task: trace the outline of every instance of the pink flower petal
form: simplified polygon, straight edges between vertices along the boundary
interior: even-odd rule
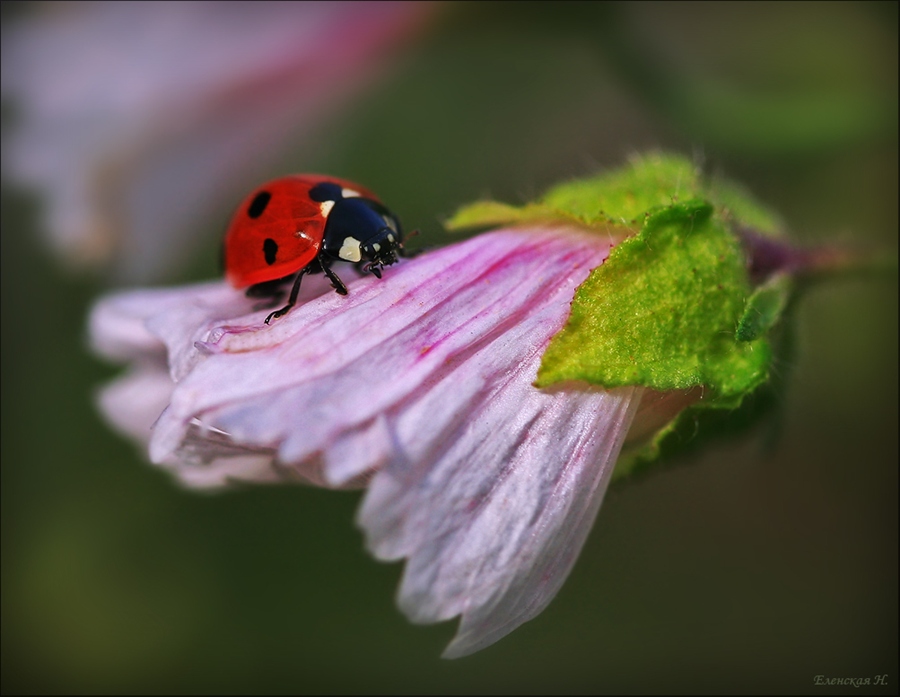
[[[164,364],[149,361],[140,363],[130,369],[128,373],[106,386],[99,393],[97,397],[98,406],[112,426],[119,432],[145,444],[149,443],[153,426],[158,418],[169,402],[175,386],[168,376],[167,370]]]
[[[528,387],[528,380],[536,374],[539,356],[506,375],[507,380],[435,448],[423,460],[392,460],[373,479],[358,518],[373,553],[381,559],[408,559],[399,595],[399,604],[412,621],[428,623],[463,615],[459,631],[444,656],[459,657],[486,647],[542,611],[558,591],[570,571],[592,525],[640,397],[639,388],[621,388],[610,392],[574,386],[547,394]],[[512,437],[498,437],[498,431]]]
[[[325,452],[347,431],[357,430],[402,401],[422,395],[460,365],[464,367],[453,375],[454,392],[466,399],[451,412],[434,414],[436,418],[448,418],[480,396],[491,378],[482,371],[486,354],[504,369],[544,346],[564,320],[575,285],[606,257],[607,247],[588,237],[495,232],[391,268],[388,284],[371,277],[355,281],[347,298],[330,293],[297,308],[266,331],[258,331],[264,312],[214,328],[211,321],[197,325],[188,335],[193,342],[199,341],[207,354],[183,380],[159,426],[166,432],[151,443],[151,457],[158,461],[177,451],[182,434],[194,417],[218,427],[240,442],[278,448],[283,463],[301,462],[319,452]],[[336,487],[365,472],[364,465],[350,466],[345,462],[331,469],[331,481]],[[184,357],[179,346],[168,346],[181,364],[199,360],[200,352]],[[481,348],[479,359],[468,363],[463,359]]]
[[[544,348],[565,321],[576,286],[609,254],[609,241],[572,229],[493,232],[395,264],[381,280],[369,276],[351,280],[346,298],[331,292],[322,276],[305,279],[300,304],[269,327],[262,322],[268,313],[223,284],[209,284],[173,291],[137,291],[100,302],[93,316],[94,343],[117,358],[131,350],[136,359],[164,345],[168,356],[170,397],[149,438],[150,456],[192,486],[219,486],[234,481],[304,481],[337,488],[369,485],[358,519],[373,553],[381,559],[408,559],[398,602],[414,622],[433,622],[462,615],[459,633],[445,655],[461,656],[490,644],[541,611],[559,590],[588,533],[644,391],[634,387],[608,391],[576,383],[542,391],[532,386]]]

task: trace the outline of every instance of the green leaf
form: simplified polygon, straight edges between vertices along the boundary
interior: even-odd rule
[[[785,227],[780,217],[757,202],[754,198],[744,187],[722,178],[718,178],[709,183],[707,194],[708,200],[715,205],[723,217],[737,224],[770,236],[777,236],[782,235]]]
[[[765,335],[778,322],[787,306],[794,283],[792,278],[786,274],[776,274],[753,292],[747,302],[743,313],[738,323],[735,336],[738,341],[749,342]]]
[[[444,228],[453,231],[462,229],[500,225],[516,222],[521,219],[521,209],[503,203],[486,200],[472,203],[462,207],[449,219],[444,222]]]
[[[710,204],[700,199],[663,207],[650,214],[641,232],[617,245],[606,262],[592,272],[576,293],[568,323],[552,340],[545,353],[536,383],[540,388],[564,380],[582,380],[607,387],[639,385],[661,390],[684,389],[700,385],[705,387],[704,403],[709,406],[736,407],[742,398],[766,379],[771,352],[765,338],[739,342],[734,335],[751,292],[740,245]]]
[[[564,222],[596,229],[620,239],[638,231],[650,212],[683,201],[702,198],[715,205],[727,220],[773,235],[782,229],[781,221],[757,202],[742,188],[722,179],[706,181],[691,161],[683,157],[656,152],[632,158],[627,166],[589,178],[567,182],[551,188],[538,201],[519,206],[485,200],[463,206],[445,224],[446,229],[455,230],[546,222]]]
[[[591,178],[562,184],[550,189],[540,201],[545,207],[571,215],[588,225],[611,222],[627,227],[640,226],[644,221],[645,214],[651,210],[698,197],[701,193],[699,172],[690,161],[685,158],[655,153],[641,157],[633,158],[629,166]]]

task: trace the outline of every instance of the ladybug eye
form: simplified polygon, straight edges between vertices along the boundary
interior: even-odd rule
[[[248,216],[252,219],[259,218],[265,210],[271,198],[271,193],[265,191],[261,191],[255,196],[248,209]]]

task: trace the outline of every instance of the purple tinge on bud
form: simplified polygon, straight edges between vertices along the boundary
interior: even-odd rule
[[[333,294],[322,276],[303,286],[299,305],[267,327],[264,309],[254,311],[249,299],[222,284],[119,294],[100,301],[91,317],[91,333],[96,350],[114,359],[131,361],[132,371],[101,393],[100,407],[114,425],[149,445],[150,457],[191,487],[215,487],[235,481],[302,481],[335,488],[369,486],[357,518],[371,552],[380,559],[407,561],[398,603],[413,622],[433,622],[462,616],[459,632],[445,655],[459,657],[489,645],[540,612],[557,593],[584,543],[645,390],[633,387],[606,390],[574,382],[539,391],[533,384],[544,348],[565,322],[576,287],[609,255],[609,240],[565,228],[492,232],[386,268],[383,280],[364,275],[350,283],[348,296]],[[661,401],[646,412],[658,419]]]

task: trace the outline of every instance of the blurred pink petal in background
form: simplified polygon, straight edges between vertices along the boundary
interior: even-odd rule
[[[112,264],[119,277],[138,282],[161,276],[202,241],[188,232],[220,206],[223,210],[272,166],[286,146],[310,142],[323,122],[353,95],[372,83],[390,54],[420,30],[436,5],[429,3],[379,2],[318,3],[238,2],[186,3],[142,3],[50,4],[4,29],[2,48],[2,94],[13,105],[13,125],[3,142],[4,176],[42,193],[46,228],[63,259],[78,264]]]

